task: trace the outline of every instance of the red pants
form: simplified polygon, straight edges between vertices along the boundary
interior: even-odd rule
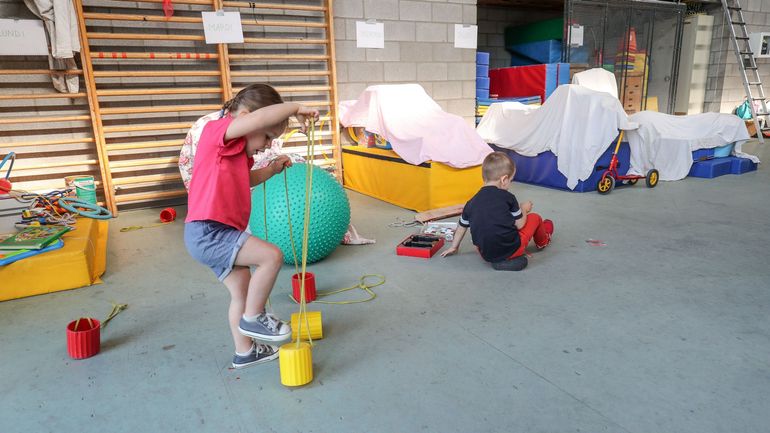
[[[529,244],[530,240],[534,238],[535,244],[540,246],[545,245],[548,241],[548,236],[542,223],[542,217],[536,213],[529,213],[527,216],[527,220],[525,226],[519,230],[519,233],[521,244],[518,250],[511,255],[508,259],[511,259],[520,256],[524,254],[525,247]]]

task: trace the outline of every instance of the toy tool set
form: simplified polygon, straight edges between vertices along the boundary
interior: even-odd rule
[[[396,255],[406,256],[426,258],[430,258],[439,250],[444,246],[444,238],[435,235],[423,234],[412,234],[399,243],[396,248]]]

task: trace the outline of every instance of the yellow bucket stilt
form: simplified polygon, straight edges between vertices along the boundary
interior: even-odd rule
[[[300,337],[299,332],[300,320],[302,320],[301,326],[302,330],[301,340],[303,341],[323,339],[322,314],[320,311],[311,311],[306,313],[306,322],[304,318],[300,319],[300,313],[291,314],[291,318],[292,338],[294,342]],[[308,330],[309,334],[310,338],[308,338]]]
[[[279,350],[279,366],[281,382],[284,386],[301,386],[313,381],[312,353],[310,344],[306,342],[296,343],[291,342],[281,346]]]

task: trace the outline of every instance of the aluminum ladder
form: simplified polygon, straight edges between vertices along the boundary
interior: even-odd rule
[[[722,3],[726,21],[729,25],[732,43],[739,65],[747,98],[760,143],[764,143],[763,132],[770,130],[767,120],[770,115],[765,100],[765,96],[755,57],[749,42],[749,36],[739,0],[722,0]],[[755,112],[755,102],[759,102],[760,110]],[[760,118],[764,118],[765,122],[760,122]],[[736,31],[736,26],[740,31]]]

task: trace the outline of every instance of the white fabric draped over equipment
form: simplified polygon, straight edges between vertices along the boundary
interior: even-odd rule
[[[340,104],[340,121],[343,126],[358,126],[383,137],[390,142],[393,149],[401,158],[410,163],[417,165],[427,161],[440,162],[456,168],[462,168],[480,165],[487,154],[491,153],[491,149],[462,117],[444,112],[438,104],[418,84],[369,86],[356,101],[345,101]]]
[[[602,68],[594,68],[581,72],[577,73],[573,76],[572,83],[573,84],[579,85],[593,90],[606,92],[618,99],[618,91],[616,78],[614,73],[608,71]]]
[[[479,124],[477,131],[485,141],[514,151],[525,156],[533,156],[549,150],[558,157],[558,169],[567,179],[567,186],[573,190],[578,182],[586,179],[591,175],[597,160],[618,135],[619,130],[631,130],[639,126],[630,122],[619,100],[608,93],[593,90],[576,85],[561,85],[540,108],[531,108],[518,103],[496,103],[491,105]]]
[[[733,114],[707,113],[684,116],[676,116],[650,111],[644,111],[630,116],[630,120],[641,125],[638,129],[627,133],[631,154],[629,173],[643,175],[650,169],[654,168],[658,170],[660,179],[666,181],[682,179],[687,176],[693,163],[692,151],[723,146],[735,142],[734,155],[741,157],[748,158],[757,163],[759,159],[755,156],[746,154],[741,151],[741,146],[749,137],[744,121]]]

